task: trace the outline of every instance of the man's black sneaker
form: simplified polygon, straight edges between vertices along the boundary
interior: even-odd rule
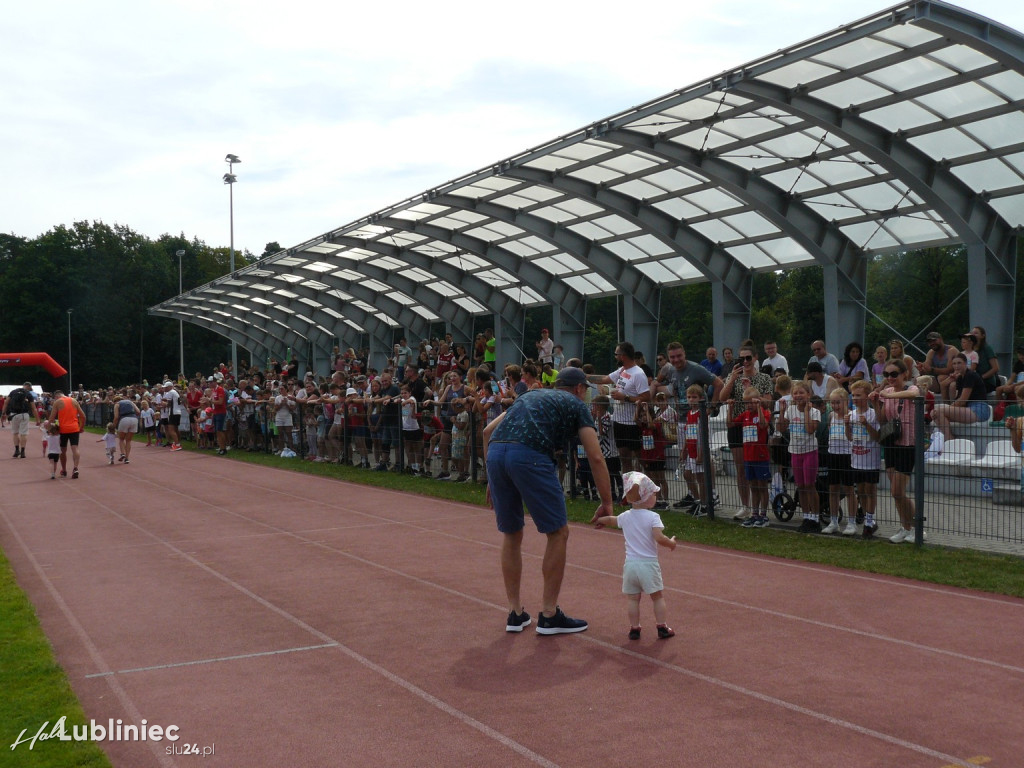
[[[588,624],[585,620],[574,619],[566,616],[557,605],[555,616],[547,617],[542,612],[538,617],[538,623],[536,629],[537,634],[550,635],[568,633],[574,633],[584,631],[588,628]]]
[[[532,623],[530,615],[524,610],[518,614],[514,611],[511,611],[508,616],[506,624],[506,632],[520,632]]]
[[[869,525],[865,523],[863,527],[862,536],[865,539],[873,539],[876,532],[878,528],[877,524]]]
[[[697,502],[693,507],[690,513],[693,517],[697,518],[709,516],[708,515],[707,507]]]
[[[805,518],[802,522],[798,532],[805,533],[821,533],[822,528],[820,522],[817,521],[810,518]]]
[[[688,493],[687,495],[674,504],[673,503],[673,508],[678,509],[683,509],[687,508],[691,506],[696,502],[692,495]]]

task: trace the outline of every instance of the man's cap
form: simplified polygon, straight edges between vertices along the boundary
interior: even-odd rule
[[[562,368],[557,375],[555,382],[555,387],[573,388],[580,384],[585,384],[591,388],[597,388],[588,381],[585,373],[582,369],[573,367]]]
[[[926,341],[930,341],[929,342],[941,339],[941,335],[936,332],[930,332],[926,337]]]
[[[821,364],[813,361],[808,363],[806,370],[807,373],[823,373],[823,368]]]

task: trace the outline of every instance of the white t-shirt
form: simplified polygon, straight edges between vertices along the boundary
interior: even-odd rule
[[[637,508],[631,508],[617,516],[617,526],[623,531],[625,542],[626,560],[658,558],[657,546],[653,534],[654,529],[664,529],[664,524],[659,514],[651,509]]]
[[[861,470],[880,470],[880,449],[879,444],[870,438],[865,422],[876,430],[880,427],[874,408],[869,407],[864,410],[854,409],[851,413],[851,468]]]
[[[649,391],[647,376],[639,366],[635,365],[628,369],[621,367],[608,375],[616,389],[628,397],[635,398]],[[616,401],[615,407],[611,417],[614,422],[622,424],[636,424],[636,404],[623,401]]]
[[[147,428],[155,426],[154,417],[154,412],[152,408],[146,408],[139,413],[142,419],[143,427]]]
[[[773,356],[767,357],[760,361],[760,366],[768,365],[772,366],[773,373],[780,369],[786,370],[787,374],[791,372],[787,359],[782,355],[777,353]]]
[[[168,413],[172,415],[181,415],[180,398],[178,392],[173,389],[164,394],[164,399],[168,404]]]
[[[806,431],[805,414],[800,412],[796,405],[791,405],[786,409],[785,416],[789,423],[789,431],[790,437],[789,450],[790,454],[802,454],[816,451],[818,447],[817,439],[815,433]],[[819,409],[806,406],[809,411],[811,420],[815,422],[820,422],[821,416]]]

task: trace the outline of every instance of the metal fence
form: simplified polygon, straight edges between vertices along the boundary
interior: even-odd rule
[[[915,461],[907,492],[915,506],[914,541],[1024,554],[1024,494],[1021,483],[1021,458],[1011,447],[1009,433],[1000,422],[952,426],[954,440],[946,441],[941,453],[930,449],[931,428],[926,421],[924,399],[912,400],[916,430]],[[357,427],[350,418],[326,425],[323,410],[300,402],[294,411],[292,428],[275,427],[271,406],[264,401],[246,410],[235,404],[228,409],[228,442],[233,449],[278,453],[286,447],[294,451],[297,459],[326,462],[468,482],[486,482],[481,443],[483,420],[474,412],[468,413],[468,423],[453,437],[449,421],[436,430],[434,406],[416,413],[421,427],[428,425],[427,435],[401,429],[400,416],[393,413],[369,414]],[[649,473],[664,487],[661,507],[671,514],[694,514],[732,520],[741,514],[744,493],[742,449],[729,445],[726,410],[700,404],[696,429],[701,446],[700,471],[687,471],[685,450],[687,406],[667,406],[673,413],[660,412],[655,459],[649,450],[628,465],[614,466],[613,491],[618,491],[618,472],[634,468]],[[852,515],[859,537],[863,536],[863,508],[844,487],[837,494],[829,492],[828,421],[832,415],[824,408],[819,432],[819,468],[816,489],[823,527],[835,516],[844,531]],[[803,512],[785,450],[772,449],[769,519],[771,527],[798,528]],[[567,497],[597,498],[590,470],[578,445],[573,443],[556,456]],[[882,449],[883,467],[878,476],[875,517],[878,537],[888,536],[901,528]],[[182,434],[204,448],[217,448],[209,426],[189,422]],[[96,424],[108,418],[96,411]]]

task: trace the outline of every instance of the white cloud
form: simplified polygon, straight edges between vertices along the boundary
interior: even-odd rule
[[[478,3],[177,2],[161,4],[118,2],[16,4],[5,10],[5,45],[0,55],[5,97],[0,103],[1,172],[0,230],[32,237],[59,223],[89,218],[121,223],[149,236],[182,232],[221,246],[228,242],[228,191],[221,182],[227,151],[241,156],[235,193],[235,246],[259,253],[269,240],[290,246],[583,125],[879,10],[881,4],[822,4],[808,0],[773,0],[759,4],[726,0],[712,4],[658,0],[626,6],[522,0],[514,4]],[[970,7],[1011,27],[1024,28],[1024,11],[1004,0],[979,0]]]

